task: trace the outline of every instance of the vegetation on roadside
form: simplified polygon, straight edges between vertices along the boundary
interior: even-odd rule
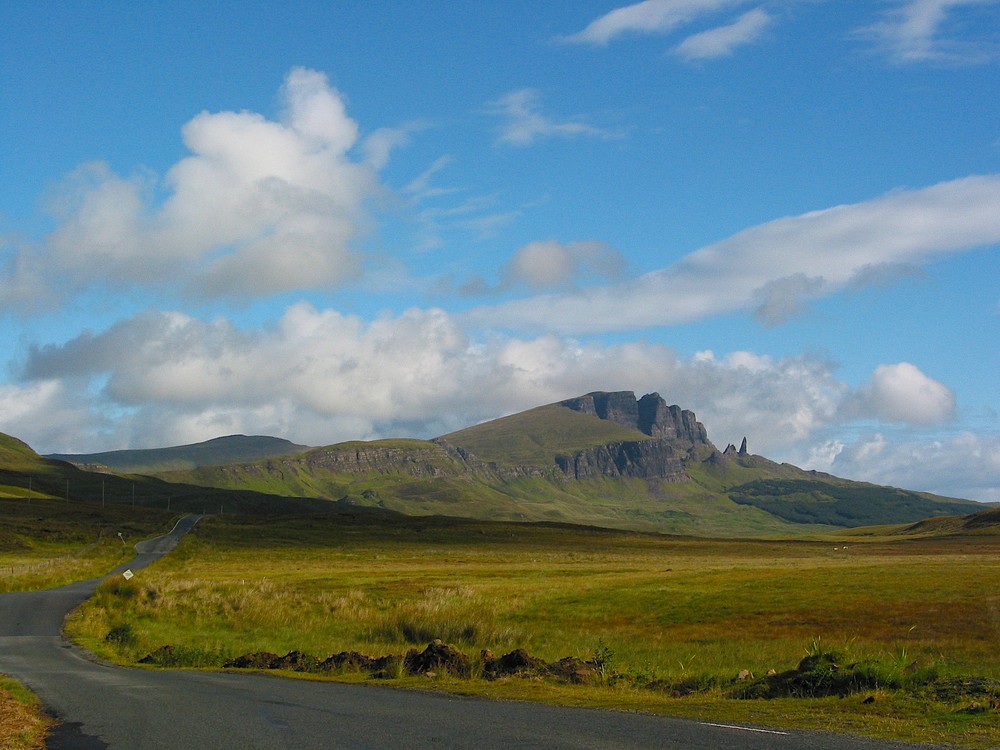
[[[995,702],[1000,684],[1000,598],[1000,536],[993,534],[912,537],[885,535],[785,541],[704,540],[551,525],[492,524],[443,519],[377,518],[362,514],[286,519],[206,518],[172,555],[130,581],[108,581],[68,623],[74,638],[106,658],[132,663],[215,668],[246,654],[287,655],[279,668],[344,680],[371,679],[372,671],[353,671],[347,658],[323,671],[314,667],[334,654],[398,655],[397,668],[378,675],[394,684],[431,686],[457,692],[647,710],[985,747],[995,744],[1000,728]],[[419,654],[436,638],[468,657],[468,667],[461,677],[440,668],[414,672],[405,666],[407,654]],[[503,659],[519,649],[548,666],[571,657],[579,679],[538,667],[515,674],[490,673],[490,659]]]
[[[123,506],[102,507],[98,505],[54,500],[35,497],[14,499],[0,497],[0,592],[47,588],[102,575],[119,563],[134,557],[133,545],[140,539],[166,532],[177,515],[161,510]]]
[[[45,747],[45,738],[53,722],[43,711],[38,699],[20,683],[0,674],[0,748],[7,750],[40,750]]]

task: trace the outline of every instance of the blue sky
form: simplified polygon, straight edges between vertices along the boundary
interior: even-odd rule
[[[859,4],[817,0],[648,0],[636,4],[492,2],[13,2],[0,3],[0,329],[8,345],[0,379],[0,428],[44,452],[79,452],[188,443],[232,433],[277,435],[310,445],[393,436],[431,437],[490,418],[595,390],[654,391],[696,413],[720,448],[747,435],[751,452],[848,477],[1000,502],[1000,3],[993,0],[892,0]]]

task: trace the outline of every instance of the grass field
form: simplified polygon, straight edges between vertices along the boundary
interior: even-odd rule
[[[567,527],[333,515],[300,520],[209,518],[170,556],[128,582],[110,581],[68,623],[73,638],[105,657],[129,664],[165,645],[173,646],[171,665],[213,668],[243,653],[304,651],[321,659],[347,649],[371,655],[400,654],[439,638],[472,657],[472,678],[393,676],[390,682],[474,694],[616,707],[987,747],[1000,742],[1000,715],[988,702],[1000,676],[1000,536],[987,533],[913,538],[880,534],[791,541],[703,540]],[[601,665],[601,678],[580,686],[538,676],[482,680],[482,648],[501,654],[518,648],[551,662],[569,655]],[[810,680],[850,675],[857,681],[833,697],[801,680],[787,697],[739,699],[768,692],[768,670],[787,675],[810,653],[816,659]],[[755,680],[736,681],[743,669],[753,673]],[[356,674],[337,674],[332,679],[367,679]]]
[[[0,747],[4,750],[39,750],[45,746],[45,737],[52,721],[42,713],[38,699],[18,682],[0,674]]]
[[[0,498],[0,592],[46,588],[101,575],[119,563],[134,556],[133,545],[141,539],[167,531],[176,515],[162,510],[124,506],[101,507],[96,505],[36,498]]]

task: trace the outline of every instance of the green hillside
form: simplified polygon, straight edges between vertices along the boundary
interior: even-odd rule
[[[284,441],[236,436],[179,448],[131,452],[136,461],[153,452],[160,466],[181,462],[184,467],[146,476],[91,473],[38,455],[11,437],[0,442],[0,492],[23,497],[29,492],[55,498],[65,496],[195,510],[221,510],[268,513],[355,507],[421,516],[437,515],[487,520],[553,522],[705,536],[788,536],[879,524],[910,523],[937,516],[965,515],[983,508],[978,503],[850,481],[772,461],[734,448],[719,453],[693,414],[667,404],[655,393],[636,399],[632,392],[599,393],[544,406],[460,430],[434,440],[400,439],[349,442],[305,450]],[[264,457],[224,462],[226,455],[245,455],[247,450],[267,453]]]
[[[157,477],[86,471],[66,462],[41,456],[20,440],[0,432],[0,498],[13,498],[29,500],[54,500],[72,504],[76,503],[97,504],[105,506],[122,505],[195,512],[282,512],[313,510],[329,505],[297,496],[289,497],[280,493],[264,494],[241,488],[232,491],[192,484],[167,482]]]
[[[646,441],[650,437],[640,432],[597,417],[568,409],[555,403],[494,420],[445,435],[441,439],[451,444],[464,448],[483,460],[504,463],[549,468],[555,455],[571,455],[584,449],[618,441]]]
[[[66,461],[82,467],[97,466],[105,467],[120,473],[152,473],[175,470],[188,470],[204,465],[217,465],[253,461],[290,455],[306,451],[308,447],[295,444],[283,439],[263,436],[232,435],[194,444],[164,448],[124,450],[84,454],[50,454],[49,458]]]

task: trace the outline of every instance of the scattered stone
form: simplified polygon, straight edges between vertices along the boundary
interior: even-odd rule
[[[737,681],[744,681],[751,680],[755,679],[753,673],[749,670],[744,669],[740,671],[737,677]]]

